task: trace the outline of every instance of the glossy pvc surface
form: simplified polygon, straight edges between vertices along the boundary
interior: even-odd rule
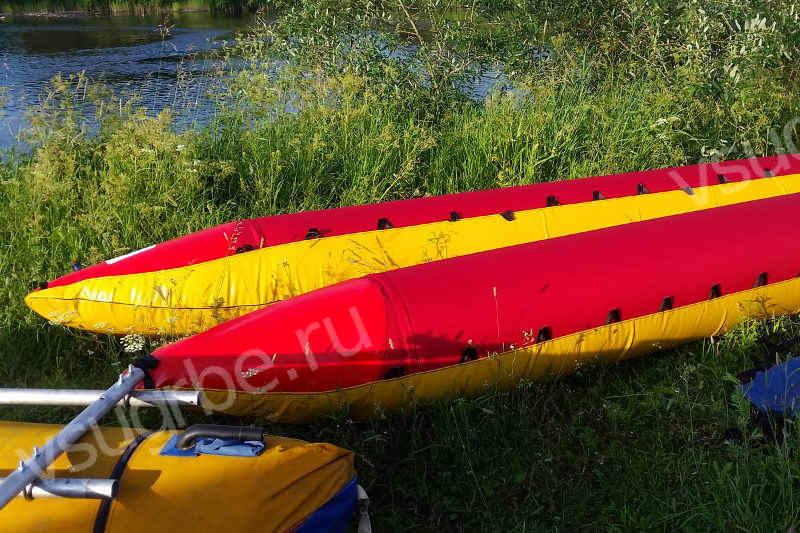
[[[31,293],[26,299],[27,305],[49,320],[71,326],[106,333],[193,334],[273,303],[348,279],[427,262],[607,227],[791,193],[800,192],[798,173],[774,177],[657,192],[656,186],[642,187],[650,193],[608,199],[495,214],[285,243],[187,266],[167,270],[92,278]],[[139,258],[150,252],[144,252],[129,259]],[[730,176],[734,167],[727,166]]]
[[[380,416],[418,402],[473,396],[516,387],[522,379],[533,381],[550,379],[571,373],[583,365],[617,361],[650,353],[707,337],[719,335],[737,324],[745,317],[758,318],[800,312],[800,278],[793,278],[785,281],[726,295],[675,309],[655,313],[518,348],[493,356],[431,370],[342,389],[322,392],[249,392],[207,389],[203,391],[206,408],[235,416],[258,416],[273,422],[308,423],[343,409],[355,420]]]
[[[159,244],[140,253],[134,253],[123,259],[106,261],[63,276],[49,282],[50,287],[60,286],[95,277],[136,273],[173,268],[204,262],[233,254],[242,247],[255,249],[304,240],[314,228],[324,237],[379,229],[380,219],[386,219],[394,228],[448,220],[454,212],[461,218],[546,207],[551,196],[562,205],[591,201],[595,192],[608,199],[638,194],[640,184],[651,193],[717,184],[720,173],[733,183],[762,177],[766,168],[774,175],[800,174],[800,154],[679,167],[463,193],[263,217],[226,223]]]
[[[269,307],[155,351],[162,364],[153,372],[157,386],[198,384],[204,388],[241,390],[249,392],[322,392],[428,371],[584,332],[613,323],[658,314],[681,321],[681,331],[703,322],[691,313],[677,314],[666,313],[727,295],[745,293],[755,287],[794,279],[800,271],[800,194],[792,194],[479,253],[373,275],[324,288]],[[666,345],[674,343],[668,323],[654,341]],[[794,312],[793,303],[783,312]]]

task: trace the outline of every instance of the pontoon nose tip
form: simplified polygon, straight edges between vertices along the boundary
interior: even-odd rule
[[[41,290],[46,290],[48,287],[48,282],[46,281],[42,282],[34,281],[33,284],[33,288],[31,289],[31,293],[40,291]]]
[[[44,316],[44,312],[41,308],[42,298],[47,298],[47,292],[49,289],[48,282],[34,282],[34,286],[24,298],[24,302],[29,309],[42,316]]]

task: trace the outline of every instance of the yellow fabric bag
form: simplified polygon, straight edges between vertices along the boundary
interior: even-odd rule
[[[283,532],[291,530],[329,500],[355,477],[353,453],[328,444],[312,444],[287,438],[266,437],[264,453],[255,457],[233,457],[214,455],[183,457],[159,455],[175,431],[159,431],[146,436],[135,448],[122,474],[119,495],[111,503],[104,531],[126,533],[137,531],[182,532],[190,531]],[[48,531],[87,533],[94,529],[101,500],[37,499],[29,501],[19,497],[0,511],[0,532],[37,533]],[[59,478],[108,478],[118,461],[135,437],[131,429],[101,428],[87,434],[69,451],[56,460],[49,471]],[[63,427],[56,425],[2,422],[0,426],[0,476],[7,476],[15,467],[19,459],[28,457],[34,445],[42,445]]]

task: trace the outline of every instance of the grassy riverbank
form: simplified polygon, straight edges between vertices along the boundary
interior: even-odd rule
[[[50,326],[25,308],[22,297],[37,282],[64,274],[74,260],[88,264],[234,218],[694,163],[722,152],[729,158],[763,155],[798,145],[800,29],[798,8],[787,1],[722,3],[697,0],[683,5],[643,1],[480,2],[469,9],[442,11],[431,1],[389,3],[302,1],[275,6],[281,15],[275,24],[258,27],[219,59],[219,77],[226,80],[215,121],[198,130],[175,133],[168,111],[154,118],[83,78],[54,80],[49,96],[34,110],[26,141],[36,146],[31,154],[9,151],[0,174],[0,386],[101,387],[137,354],[125,353],[119,340]],[[361,480],[370,493],[376,531],[691,530],[785,530],[800,523],[798,431],[791,423],[781,445],[765,444],[745,425],[747,411],[737,407],[730,377],[750,367],[757,337],[770,328],[781,338],[794,337],[799,323],[786,319],[768,325],[748,323],[727,336],[607,368],[587,368],[572,378],[456,402],[430,405],[371,422],[353,422],[343,412],[308,427],[270,428],[306,438],[328,440],[358,451]],[[496,90],[485,102],[465,98],[462,91],[485,66],[507,72],[510,90]],[[2,409],[0,418],[64,422],[72,410]],[[89,101],[99,117],[100,131],[88,134],[81,113]],[[727,441],[722,434],[731,426],[744,429],[744,441]]]

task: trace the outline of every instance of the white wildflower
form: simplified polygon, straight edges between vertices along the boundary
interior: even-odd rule
[[[131,334],[121,337],[121,343],[125,352],[129,353],[133,353],[141,351],[145,347],[145,342],[144,338],[140,335],[136,334]]]

